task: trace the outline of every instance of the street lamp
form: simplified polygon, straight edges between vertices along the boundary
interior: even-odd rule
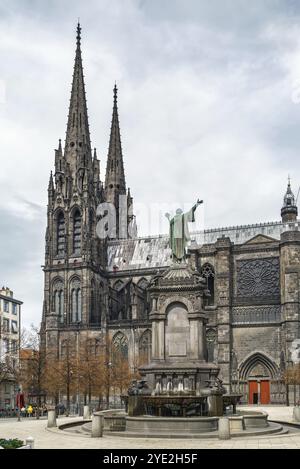
[[[107,367],[108,372],[107,377],[108,378],[107,385],[106,401],[107,405],[107,409],[109,409],[110,390],[110,371],[113,365],[112,366],[112,362],[106,362],[105,364]]]

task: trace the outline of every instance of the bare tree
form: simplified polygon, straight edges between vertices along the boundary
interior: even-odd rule
[[[288,390],[289,386],[293,386],[293,395],[294,405],[298,404],[297,403],[297,385],[298,387],[298,397],[300,394],[299,395],[300,379],[300,365],[299,363],[291,366],[286,369],[284,377],[285,379],[285,383]]]
[[[21,385],[23,390],[28,396],[35,397],[37,403],[36,418],[39,419],[41,406],[41,398],[46,396],[46,381],[45,377],[46,363],[46,357],[41,347],[40,330],[32,324],[30,330],[24,330],[22,334],[20,353],[20,360],[19,365],[18,380]]]
[[[69,337],[61,343],[61,352],[58,357],[52,354],[47,357],[45,369],[46,371],[46,381],[47,395],[53,399],[56,405],[58,403],[59,395],[61,394],[66,396],[66,402],[67,412],[70,412],[70,399],[76,388],[78,369],[76,355],[76,347],[73,338]]]

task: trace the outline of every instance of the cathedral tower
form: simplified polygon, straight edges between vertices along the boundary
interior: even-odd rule
[[[100,326],[105,317],[106,287],[105,271],[106,263],[106,245],[96,237],[96,207],[105,199],[100,178],[100,165],[95,148],[92,154],[81,52],[81,28],[79,23],[77,29],[76,51],[68,119],[64,151],[60,140],[55,155],[55,173],[51,172],[48,189],[48,200],[45,263],[45,288],[43,322],[43,327],[47,334],[47,341],[57,341],[57,329],[80,327],[91,324]]]

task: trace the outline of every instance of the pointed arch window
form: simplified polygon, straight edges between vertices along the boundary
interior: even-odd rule
[[[72,322],[81,322],[82,318],[82,302],[81,287],[80,280],[76,279],[72,281],[71,288],[71,316]]]
[[[94,280],[92,280],[91,287],[91,298],[90,315],[90,319],[91,323],[97,323],[99,320],[97,312],[97,305],[96,288]]]
[[[57,217],[57,255],[61,257],[64,257],[65,253],[65,220],[64,213],[60,211]]]
[[[214,305],[215,301],[215,284],[214,286],[215,278],[215,273],[213,268],[211,264],[205,263],[207,264],[204,264],[201,270],[202,277],[205,278],[206,282],[207,289],[210,295],[206,300],[206,305]]]
[[[119,332],[114,336],[113,341],[113,358],[119,358],[128,359],[128,340],[124,334],[120,332]]]
[[[53,306],[55,313],[59,316],[59,320],[60,322],[64,322],[64,291],[63,282],[59,280],[54,283],[53,288]]]
[[[76,209],[73,215],[73,253],[76,254],[80,254],[81,252],[81,214],[79,210],[80,209]]]
[[[151,358],[152,342],[152,335],[150,330],[146,330],[142,335],[139,342],[139,361],[141,365],[150,363]]]

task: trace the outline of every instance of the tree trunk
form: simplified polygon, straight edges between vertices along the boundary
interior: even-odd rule
[[[92,391],[91,387],[92,389],[91,383],[90,381],[89,386],[88,395],[89,403],[91,403]]]
[[[36,419],[39,419],[40,417],[41,400],[41,391],[39,388],[39,390],[38,393],[39,391],[37,402],[37,408],[36,415]]]
[[[70,411],[70,383],[68,378],[67,383],[67,402],[66,406],[68,414]]]

